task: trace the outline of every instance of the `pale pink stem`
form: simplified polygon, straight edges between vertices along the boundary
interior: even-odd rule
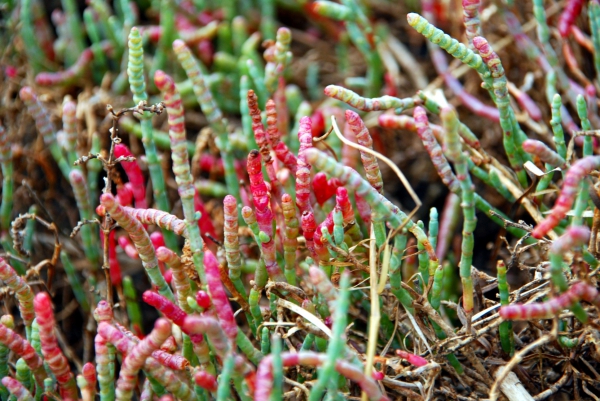
[[[120,163],[124,170],[130,183],[131,183],[136,207],[142,209],[146,209],[148,206],[146,200],[145,181],[141,169],[136,161],[127,162],[125,161]],[[114,150],[115,158],[133,156],[125,144],[116,144]]]
[[[219,265],[217,260],[213,253],[207,250],[204,255],[204,264],[206,275],[207,284],[211,297],[212,303],[220,320],[221,326],[229,339],[234,342],[237,335],[238,328],[235,319],[231,306],[220,277]]]
[[[536,226],[532,233],[533,237],[539,239],[543,237],[559,223],[566,216],[570,209],[579,190],[579,185],[581,181],[594,170],[600,168],[600,156],[588,156],[576,161],[569,169],[566,173],[560,194],[550,214],[541,222]]]
[[[194,376],[194,380],[197,385],[211,392],[216,392],[218,385],[216,378],[211,374],[207,372],[203,371],[197,371]]]
[[[445,185],[449,188],[451,192],[458,192],[460,189],[460,184],[453,172],[448,162],[443,153],[442,149],[437,142],[429,125],[425,109],[421,107],[416,107],[414,110],[414,116],[415,128],[439,175]]]
[[[384,128],[407,130],[416,132],[417,130],[416,123],[414,118],[406,115],[383,114],[379,116],[379,125]],[[443,142],[443,138],[444,132],[442,127],[438,125],[429,123],[429,126],[435,138],[438,143]]]
[[[190,284],[190,280],[181,263],[179,256],[172,251],[165,247],[159,247],[156,251],[157,259],[167,264],[172,273],[172,279],[173,285],[176,291],[177,303],[186,313],[192,313],[192,309],[187,302],[187,297],[192,295]]]
[[[549,164],[553,167],[559,167],[564,165],[565,161],[559,154],[555,152],[542,142],[537,140],[532,139],[528,139],[523,142],[522,146],[525,151],[538,157],[544,164]]]
[[[368,203],[364,198],[357,194],[355,194],[356,206],[359,215],[366,226],[369,226],[371,222],[371,209]]]
[[[125,183],[127,184],[117,186],[117,200],[120,205],[125,206],[131,206],[133,201],[133,185],[130,183]]]
[[[5,386],[8,391],[15,397],[17,401],[33,401],[34,397],[31,394],[19,381],[8,376],[1,378],[2,385]]]
[[[373,142],[370,133],[362,120],[358,114],[351,110],[346,110],[345,114],[346,118],[346,122],[350,127],[354,133],[358,143],[360,145],[373,150]],[[361,151],[359,151],[367,179],[373,188],[375,188],[379,193],[383,193],[383,181],[378,163],[376,157],[371,154]]]
[[[135,247],[131,241],[127,236],[123,235],[118,238],[118,243],[119,245],[124,251],[127,256],[133,259],[139,259],[139,255],[138,252]]]
[[[157,249],[160,247],[164,247],[165,243],[163,235],[161,231],[157,231],[150,233],[150,239],[155,249]],[[158,259],[158,264],[161,272],[164,276],[165,274],[165,267],[163,262],[159,260]]]
[[[209,213],[207,212],[203,202],[197,190],[195,190],[194,199],[194,208],[196,212],[200,212],[201,215],[198,221],[198,225],[203,238],[207,241],[213,241],[206,235],[209,234],[214,238],[218,238],[216,232],[213,222]]]
[[[34,306],[33,308],[34,298],[33,293],[30,287],[24,279],[16,273],[14,269],[0,256],[0,280],[6,284],[14,293],[17,298],[19,310],[25,326],[30,327],[35,317]]]
[[[185,220],[180,219],[176,216],[160,210],[148,208],[145,209],[139,208],[124,207],[123,210],[144,225],[155,225],[162,229],[166,229],[175,233],[175,234],[187,237],[186,226]]]
[[[225,333],[223,328],[219,321],[213,317],[205,316],[190,315],[185,318],[182,328],[183,329],[192,334],[206,334],[217,355],[222,358],[225,358],[228,353],[231,352],[231,346],[228,337]]]
[[[305,167],[310,170],[311,166],[307,163],[306,158],[304,154],[305,150],[312,147],[312,121],[310,117],[305,116],[300,119],[298,137],[300,145],[298,153],[297,163],[298,169]]]
[[[330,235],[333,231],[334,224],[333,219],[333,212],[330,212],[326,217],[326,219],[316,227],[316,229],[313,238],[314,249],[319,261],[325,262],[329,261],[330,256],[326,245],[323,240],[322,228],[325,227],[329,231]]]
[[[451,191],[446,198],[441,218],[439,222],[438,242],[437,243],[436,254],[439,260],[443,260],[453,237],[453,234],[458,222],[457,216],[460,216],[460,203],[461,197]]]
[[[41,292],[36,295],[34,299],[34,308],[39,326],[40,339],[42,354],[46,363],[54,375],[58,384],[60,394],[64,399],[77,400],[78,396],[77,388],[74,375],[70,370],[68,361],[60,349],[55,334],[55,321],[52,309],[50,296],[46,292]]]
[[[417,367],[421,367],[427,365],[428,361],[424,358],[418,355],[413,354],[402,350],[396,350],[396,354],[401,358],[406,360],[411,364]]]
[[[369,399],[383,401],[389,400],[381,391],[376,382],[370,377],[365,376],[361,368],[355,366],[344,360],[340,359],[336,361],[335,370],[348,379],[356,382],[367,395]],[[256,376],[256,389],[254,395],[254,401],[269,401],[273,377],[272,366],[272,356],[270,355],[261,360]],[[327,359],[329,355],[306,351],[297,353],[283,352],[281,355],[282,362],[284,367],[299,365],[317,367],[322,365]]]
[[[311,211],[307,211],[302,214],[301,219],[301,226],[306,243],[306,247],[313,258],[313,259],[317,260],[317,255],[315,251],[314,242],[314,235],[316,231],[316,223],[314,215]]]
[[[171,324],[165,319],[158,319],[155,323],[154,328],[150,334],[140,342],[133,347],[130,353],[128,353],[122,364],[116,389],[116,400],[123,401],[131,399],[137,380],[138,372],[143,366],[147,358],[151,356],[169,336],[171,333]]]
[[[313,178],[313,191],[316,197],[317,201],[321,206],[335,194],[337,189],[342,186],[340,180],[335,177],[333,177],[328,180],[326,174],[323,172],[318,172]]]
[[[37,384],[43,387],[43,382],[47,375],[44,369],[42,360],[28,341],[20,336],[11,329],[0,323],[0,342],[16,355],[23,359],[33,374]]]
[[[600,294],[594,286],[581,282],[577,282],[571,286],[568,290],[560,295],[545,302],[522,304],[517,304],[502,306],[499,311],[499,315],[506,320],[523,320],[551,318],[555,316],[562,310],[568,308],[581,300],[589,302],[600,308]]]
[[[359,152],[355,149],[343,142],[342,149],[342,161],[344,165],[356,169],[358,164]],[[347,139],[352,142],[356,142],[356,137],[353,130],[349,124],[344,124],[343,129],[343,136]]]
[[[306,167],[302,166],[297,169],[296,174],[296,200],[297,206],[301,213],[308,212],[312,212],[312,207],[310,203],[310,169]],[[300,162],[297,164],[300,166]]]

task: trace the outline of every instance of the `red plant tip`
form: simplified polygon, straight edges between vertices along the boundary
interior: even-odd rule
[[[76,169],[72,169],[69,175],[70,181],[76,184],[79,184],[84,182],[84,178],[82,173],[81,170]]]
[[[181,40],[180,39],[176,39],[173,43],[173,48],[175,52],[176,52],[186,47],[185,43]]]
[[[47,308],[51,307],[51,299],[49,295],[45,292],[41,292],[36,295],[34,299],[34,308],[36,311],[41,310],[47,310]]]
[[[35,95],[33,91],[30,87],[26,86],[20,90],[19,95],[21,99],[22,100],[26,102],[31,101],[35,99]]]
[[[324,323],[327,327],[331,329],[333,324],[333,320],[331,316],[329,316],[324,319]]]
[[[379,381],[383,380],[385,376],[386,375],[382,372],[378,371],[373,371],[372,374],[373,379]]]
[[[112,320],[113,316],[112,308],[108,302],[104,300],[102,300],[97,304],[96,308],[93,313],[95,320],[99,322],[104,321],[108,321]]]
[[[175,90],[175,83],[171,77],[161,70],[156,70],[154,77],[154,81],[157,88],[162,92],[171,92]]]
[[[211,374],[207,372],[203,371],[199,371],[194,375],[194,379],[197,385],[211,392],[215,392],[218,386],[216,378]]]
[[[316,111],[315,111],[311,117],[312,127],[311,133],[313,138],[315,137],[319,137],[323,132],[325,128],[325,118],[322,111],[320,109]]]
[[[428,361],[424,358],[420,356],[412,354],[402,350],[396,350],[396,354],[401,358],[406,360],[411,364],[417,367],[421,367],[427,365]]]
[[[202,290],[201,290],[196,293],[196,301],[199,307],[206,309],[210,308],[211,302],[211,301],[210,297],[208,293]]]
[[[185,319],[187,315],[183,310],[174,304],[168,299],[160,294],[150,291],[145,291],[143,294],[143,301],[150,305],[154,307],[162,313],[169,319],[179,326],[182,326]]]
[[[155,323],[154,325],[154,329],[158,332],[170,332],[171,330],[171,324],[167,319],[163,318],[159,318]]]
[[[163,275],[166,282],[170,285],[172,281],[173,274],[171,269],[169,269],[165,271]]]
[[[103,206],[108,210],[113,209],[116,205],[116,201],[113,195],[109,193],[105,193],[100,196],[100,201]]]
[[[5,75],[9,78],[16,78],[17,76],[17,68],[9,65],[5,69]]]
[[[95,210],[97,215],[101,217],[104,217],[106,213],[105,207],[102,205],[98,205]]]

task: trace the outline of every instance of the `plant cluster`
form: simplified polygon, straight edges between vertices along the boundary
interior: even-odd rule
[[[4,1],[2,17],[0,164],[3,176],[0,207],[0,295],[4,308],[0,321],[0,400],[139,400],[422,399],[545,399],[562,390],[576,398],[600,398],[600,296],[596,278],[600,261],[600,211],[597,91],[600,85],[600,3],[577,0],[545,6],[542,0],[533,0],[532,10],[511,1],[462,0],[462,17],[433,0],[399,6],[406,18],[401,27],[412,48],[395,38],[397,27],[384,22],[392,2],[254,1],[90,0],[82,11],[74,0],[61,0],[62,8],[48,10],[40,0]],[[394,148],[382,153],[380,128],[416,133],[447,196],[423,215],[423,202],[410,185],[420,178],[398,169]],[[23,153],[54,187],[66,189],[78,211],[77,223],[66,231],[62,220],[39,193],[33,176],[23,176]],[[295,53],[295,38],[308,43],[326,41],[337,57],[331,85],[321,88],[324,75],[317,60]],[[486,244],[477,234],[490,221],[501,229],[488,267],[476,257]],[[522,62],[505,69],[499,55],[505,46],[521,53]],[[433,82],[423,71],[429,62],[414,55],[418,44],[426,46],[437,76]],[[303,18],[310,28],[286,28],[285,12]],[[406,191],[401,208],[393,200],[397,180]],[[298,70],[306,74],[305,91],[296,85]],[[435,27],[450,27],[456,38]]]

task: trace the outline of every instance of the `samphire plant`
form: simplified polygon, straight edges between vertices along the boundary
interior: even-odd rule
[[[127,0],[47,3],[38,0],[2,1],[0,165],[2,170],[0,284],[0,400],[211,400],[474,399],[543,400],[560,393],[575,400],[600,398],[599,266],[600,248],[599,136],[600,6],[597,0],[517,4],[512,1],[462,0],[462,9],[441,1],[289,1]]]

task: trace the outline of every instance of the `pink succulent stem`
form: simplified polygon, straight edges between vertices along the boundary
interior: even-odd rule
[[[346,110],[346,122],[354,132],[358,144],[370,149],[373,150],[373,140],[365,124],[358,114],[351,110]],[[381,195],[383,192],[383,180],[376,157],[368,153],[360,151],[360,155],[367,178],[372,187],[376,189]]]
[[[441,218],[439,222],[438,243],[437,242],[436,254],[439,260],[444,260],[445,255],[452,240],[454,231],[456,228],[460,214],[460,196],[451,192],[446,198]]]
[[[571,26],[573,26],[575,21],[581,12],[584,4],[584,0],[571,0],[566,3],[565,7],[560,17],[558,23],[558,28],[560,35],[564,38],[568,37],[569,33],[571,30]]]
[[[321,206],[335,194],[337,189],[342,186],[340,180],[334,177],[328,180],[326,174],[323,172],[318,172],[313,178],[312,187],[313,185],[313,191],[316,197],[317,201]]]
[[[314,249],[316,254],[319,261],[325,262],[329,262],[330,255],[326,245],[323,241],[322,227],[324,227],[328,230],[330,234],[333,232],[334,223],[333,218],[333,212],[331,212],[327,215],[326,219],[317,226],[313,237]]]
[[[187,302],[187,297],[192,295],[191,287],[189,278],[182,265],[179,256],[165,246],[157,248],[156,253],[157,259],[167,264],[172,272],[172,279],[173,285],[176,291],[177,303],[186,313],[192,313],[192,309]]]
[[[154,328],[150,334],[140,342],[134,346],[124,359],[120,371],[116,389],[116,400],[123,401],[131,399],[137,380],[138,372],[143,366],[147,358],[151,356],[153,352],[157,350],[171,334],[171,324],[165,319],[158,319],[155,323]]]
[[[306,158],[304,154],[305,150],[312,147],[312,121],[310,117],[305,116],[300,119],[298,137],[300,145],[298,153],[297,163],[298,169],[302,168],[306,168],[310,171],[311,166],[307,163]]]
[[[317,227],[314,215],[311,211],[307,211],[302,214],[301,219],[301,226],[305,240],[307,248],[312,258],[316,260],[318,259],[315,249],[314,242],[314,236]]]
[[[26,327],[30,328],[32,323],[35,318],[35,314],[33,305],[34,301],[34,296],[30,287],[23,278],[19,276],[11,266],[0,256],[0,280],[6,284],[15,294],[17,298],[19,310]]]
[[[141,169],[137,161],[133,161],[129,162],[120,162],[132,186],[133,194],[135,201],[135,206],[140,209],[145,209],[148,207],[146,199],[145,182]],[[123,144],[116,144],[114,150],[115,158],[133,156],[127,146]]]
[[[94,364],[88,361],[82,368],[82,376],[84,379],[86,384],[85,388],[81,389],[83,401],[93,401],[95,400],[97,380],[96,375],[96,370]]]
[[[343,143],[342,148],[342,160],[343,164],[352,168],[356,169],[358,165],[359,152],[345,143]],[[352,128],[345,122],[342,129],[344,137],[353,143],[356,142],[356,136]]]
[[[444,184],[449,188],[451,192],[456,192],[460,191],[460,184],[453,172],[446,158],[443,153],[442,149],[434,137],[432,129],[430,128],[425,109],[421,107],[416,107],[414,110],[414,122],[416,130],[438,173]]]
[[[65,84],[69,83],[83,73],[84,69],[86,69],[93,60],[94,56],[91,48],[86,48],[81,54],[76,63],[66,70],[58,72],[41,72],[35,76],[35,80],[36,84],[42,86],[51,86]],[[113,47],[108,42],[104,42],[103,51]]]
[[[545,302],[522,304],[517,304],[502,306],[499,311],[499,315],[506,320],[525,320],[551,318],[555,316],[562,310],[570,307],[581,300],[589,302],[600,308],[600,292],[593,286],[580,281],[571,286],[568,290],[560,295]]]
[[[460,100],[462,104],[475,114],[495,122],[499,122],[500,116],[498,109],[483,103],[476,97],[466,91],[460,81],[453,76],[452,73],[446,70],[442,74],[445,83]],[[443,53],[439,51],[439,55],[445,57]],[[434,62],[435,64],[435,57],[432,55]]]
[[[195,399],[194,395],[187,384],[183,381],[172,371],[167,369],[158,362],[154,358],[150,357],[145,360],[144,369],[159,381],[168,391],[173,393],[176,397],[186,401],[190,401]],[[135,341],[129,338],[113,325],[107,322],[100,322],[98,326],[98,335],[103,337],[106,341],[113,344],[115,348],[125,355],[129,354],[135,346]]]
[[[356,206],[359,215],[366,226],[369,226],[371,222],[372,212],[371,214],[371,209],[368,203],[364,198],[357,194],[355,194]]]
[[[217,379],[211,374],[207,372],[203,371],[199,371],[194,374],[194,380],[196,384],[202,388],[207,390],[210,392],[215,392],[218,386]]]
[[[67,152],[75,152],[77,147],[77,141],[78,137],[77,124],[76,112],[77,104],[72,100],[68,100],[63,103],[63,114],[62,118],[63,124],[63,131],[65,132],[67,141],[66,142],[67,146],[66,148]]]
[[[262,242],[263,255],[267,271],[270,277],[277,281],[282,281],[282,273],[280,268],[277,263],[276,256],[275,242],[273,228],[273,214],[270,205],[269,192],[263,177],[262,172],[259,152],[254,150],[249,153],[247,166],[250,180],[250,187],[256,212],[256,218],[260,231],[263,231],[269,238],[269,242]]]
[[[540,122],[542,119],[542,113],[540,109],[533,99],[525,92],[521,91],[518,87],[514,87],[509,90],[524,111],[525,110],[534,121]]]
[[[350,380],[355,381],[367,395],[369,399],[374,400],[384,401],[388,399],[381,391],[375,380],[366,376],[361,369],[341,359],[336,361],[335,370],[343,376]],[[265,401],[269,400],[273,378],[272,366],[273,364],[272,357],[270,354],[261,360],[256,376],[256,389],[254,395],[254,401]],[[308,366],[321,366],[327,359],[327,355],[308,351],[303,351],[298,353],[284,352],[281,355],[282,362],[284,367],[299,365]]]
[[[416,123],[414,118],[405,115],[383,114],[379,116],[379,125],[384,128],[407,130],[416,132],[417,128]],[[442,127],[438,125],[429,123],[429,126],[434,136],[438,143],[443,142],[443,137],[444,133]]]
[[[252,121],[252,127],[257,145],[263,161],[265,164],[265,169],[271,185],[271,191],[276,200],[280,199],[282,192],[281,184],[278,180],[271,155],[270,135],[278,136],[278,134],[271,132],[277,129],[276,113],[273,115],[275,108],[273,100],[269,99],[266,104],[270,111],[271,126],[268,128],[271,130],[268,136],[262,123],[261,114],[258,104],[258,99],[253,90],[249,90],[247,96],[249,111]]]
[[[559,167],[565,165],[565,160],[557,153],[552,150],[546,145],[542,142],[537,140],[532,139],[528,139],[523,142],[522,146],[525,152],[532,154],[536,156],[544,163],[549,164],[553,167]]]
[[[175,234],[187,237],[186,224],[185,220],[180,219],[176,216],[157,209],[145,208],[147,209],[139,208],[123,207],[124,212],[129,214],[144,225],[155,225],[162,229],[166,229],[175,233]]]
[[[260,230],[264,232],[271,237],[273,232],[272,225],[273,215],[269,203],[269,193],[262,174],[262,169],[259,152],[254,150],[249,153],[247,166],[250,183],[250,187],[256,212],[257,223],[258,223]]]
[[[273,149],[278,160],[280,160],[284,165],[287,168],[295,175],[297,168],[297,161],[296,157],[289,149],[285,143],[281,141],[281,134],[278,125],[278,121],[277,108],[275,102],[268,100],[266,105],[267,121],[267,136],[272,148]]]
[[[190,366],[190,362],[186,358],[181,355],[174,355],[165,351],[153,351],[151,356],[155,359],[162,365],[170,369],[177,370],[183,370]]]
[[[229,339],[234,342],[237,335],[238,329],[233,312],[223,285],[221,281],[218,261],[212,252],[206,251],[204,255],[204,261],[206,274],[207,284],[211,297],[212,303],[220,320],[221,326]]]
[[[481,5],[481,0],[462,0],[463,16],[466,34],[469,43],[472,47],[473,38],[477,36],[481,36],[481,29],[479,17],[479,9]]]
[[[133,186],[131,183],[127,183],[123,185],[117,185],[117,199],[118,203],[122,206],[132,206],[133,200]]]
[[[296,174],[296,200],[297,206],[301,213],[308,212],[312,212],[312,207],[310,201],[310,193],[311,195],[310,186],[310,169],[306,167],[302,166],[297,169]],[[300,166],[300,162],[297,164]]]
[[[138,252],[133,244],[130,239],[126,236],[120,236],[117,241],[119,245],[124,251],[127,256],[133,259],[139,259],[139,256]]]
[[[533,237],[539,239],[543,237],[559,223],[566,216],[570,209],[578,192],[580,182],[594,170],[600,168],[600,156],[587,156],[573,163],[566,173],[560,194],[550,214],[541,222],[536,226],[532,233]]]
[[[38,387],[43,388],[43,383],[47,375],[43,365],[43,361],[28,341],[20,336],[11,329],[0,323],[0,343],[4,345],[17,356],[23,359],[33,374]]]
[[[190,315],[186,317],[182,328],[187,332],[198,335],[205,334],[210,342],[216,353],[220,358],[225,358],[227,354],[231,351],[231,346],[229,341],[227,341],[228,337],[225,333],[224,329],[219,321],[213,317],[205,316]]]
[[[413,354],[402,350],[396,350],[396,354],[401,358],[406,360],[411,364],[416,367],[420,367],[424,366],[428,364],[428,361],[424,358],[418,355]]]
[[[210,215],[207,211],[201,198],[197,190],[195,190],[194,199],[194,208],[196,212],[200,212],[201,215],[198,221],[198,225],[201,233],[203,237],[206,241],[213,241],[205,234],[210,234],[213,238],[217,238],[216,231],[212,220]]]
[[[162,232],[158,231],[157,231],[150,233],[150,239],[155,249],[157,249],[160,247],[164,247],[165,243],[164,238]],[[160,270],[163,275],[165,274],[165,267],[163,262],[159,260],[158,262]]]
[[[56,323],[52,309],[50,296],[47,293],[43,292],[37,294],[34,299],[34,309],[36,314],[36,318],[40,328],[39,332],[42,354],[46,363],[54,375],[58,384],[60,394],[64,399],[77,400],[78,396],[77,388],[74,375],[70,370],[68,361],[60,349],[54,332]]]
[[[145,291],[143,295],[143,301],[157,309],[166,317],[178,326],[182,327],[187,314],[184,310],[165,297],[157,293],[150,291]],[[190,338],[195,345],[203,341],[203,336],[192,335]],[[188,332],[184,330],[184,333],[189,334]]]
[[[19,381],[8,376],[1,378],[2,385],[5,386],[8,391],[15,397],[17,401],[33,401],[34,398],[24,385],[22,385]]]
[[[112,218],[128,233],[134,244],[138,252],[143,265],[152,283],[157,286],[160,293],[172,300],[174,300],[172,292],[165,281],[159,269],[154,249],[148,234],[140,222],[124,208],[118,204],[112,194],[106,193],[100,197],[100,202],[111,215]]]

